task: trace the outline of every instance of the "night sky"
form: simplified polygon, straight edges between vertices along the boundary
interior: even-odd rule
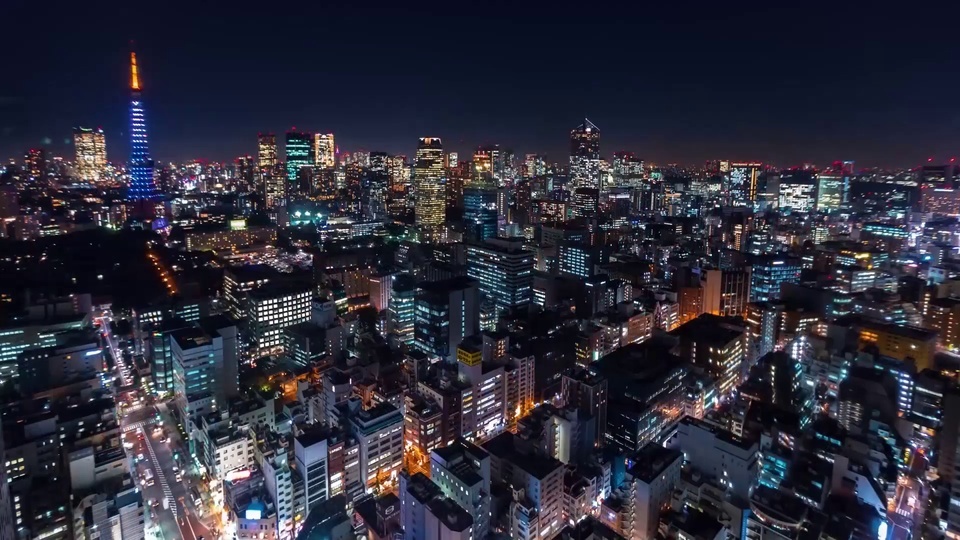
[[[890,13],[852,8],[815,9],[805,3],[803,14],[779,5],[739,12],[722,2],[700,10],[678,1],[675,7],[620,8],[600,3],[554,4],[520,8],[509,3],[445,3],[413,8],[349,2],[350,8],[331,7],[328,2],[235,2],[221,8],[195,2],[38,2],[0,0],[0,157],[21,156],[25,149],[47,143],[52,155],[73,155],[67,141],[74,125],[104,127],[111,162],[127,158],[128,42],[135,38],[140,59],[152,153],[157,160],[226,159],[255,152],[258,131],[282,133],[291,127],[335,133],[340,151],[377,150],[413,155],[418,136],[442,136],[447,149],[468,153],[478,144],[496,143],[522,153],[545,152],[550,160],[566,161],[568,132],[586,116],[602,129],[601,153],[630,149],[649,161],[692,163],[719,158],[764,160],[782,165],[852,159],[860,166],[914,166],[934,155],[937,162],[960,154],[960,51],[955,12],[902,8]]]

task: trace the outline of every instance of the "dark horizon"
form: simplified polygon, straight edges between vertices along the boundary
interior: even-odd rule
[[[134,38],[140,63],[151,154],[157,162],[197,160],[228,161],[242,155],[255,155],[258,132],[282,134],[293,126],[309,132],[334,132],[340,151],[377,150],[413,156],[418,136],[440,136],[446,150],[468,155],[480,144],[498,144],[518,154],[545,153],[551,162],[566,162],[569,132],[587,116],[600,128],[602,156],[624,149],[655,163],[697,164],[712,159],[757,160],[784,166],[854,159],[858,167],[913,167],[926,162],[943,163],[960,154],[960,119],[954,95],[960,76],[953,67],[960,48],[947,29],[930,22],[951,19],[943,12],[888,14],[835,6],[830,11],[797,13],[779,5],[737,14],[716,6],[685,13],[658,5],[635,12],[611,9],[576,17],[528,8],[502,8],[510,17],[475,16],[468,5],[445,9],[441,17],[411,8],[384,7],[352,12],[307,6],[293,19],[249,9],[262,4],[241,3],[230,9],[191,4],[185,12],[172,7],[141,13],[146,6],[121,4],[86,6],[55,2],[40,24],[8,24],[0,43],[10,56],[7,73],[19,74],[0,83],[0,159],[21,158],[25,149],[44,146],[50,154],[72,159],[72,127],[104,127],[109,161],[122,163],[128,157],[129,41]],[[14,2],[8,21],[37,21],[32,3]]]

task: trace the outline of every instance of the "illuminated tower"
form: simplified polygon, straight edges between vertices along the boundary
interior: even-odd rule
[[[419,141],[415,159],[414,184],[416,198],[415,217],[416,226],[420,227],[426,237],[436,237],[441,232],[445,219],[445,187],[443,149],[441,139],[433,137],[422,137]]]
[[[570,137],[571,147],[569,162],[570,174],[570,179],[574,187],[601,189],[600,180],[600,132],[596,125],[585,118],[583,123],[571,131]]]
[[[278,166],[276,138],[274,134],[259,134],[258,139],[258,173],[263,192],[265,207],[269,209],[285,205],[286,187],[286,179]]]
[[[314,146],[315,166],[323,168],[336,168],[336,161],[334,135],[333,133],[325,134],[321,133],[314,134]]]
[[[139,203],[135,212],[144,217],[153,217],[154,211],[152,201],[160,197],[154,181],[154,163],[149,154],[148,140],[143,103],[141,97],[141,87],[136,55],[131,51],[131,125],[130,130],[131,150],[129,164],[130,184],[128,190],[128,198]]]
[[[296,193],[299,182],[300,171],[302,167],[309,167],[314,165],[313,144],[311,135],[309,133],[299,132],[294,129],[286,133],[286,142],[285,146],[287,177],[288,182],[295,189],[291,190]]]
[[[77,175],[81,180],[90,181],[98,181],[106,166],[106,158],[105,137],[102,129],[94,129],[78,127],[74,129],[74,140],[76,161],[75,166]]]

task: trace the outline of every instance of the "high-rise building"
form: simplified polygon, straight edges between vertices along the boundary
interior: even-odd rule
[[[130,129],[131,149],[129,164],[130,183],[128,191],[129,200],[141,202],[136,212],[146,217],[151,217],[154,213],[151,201],[160,197],[154,182],[154,164],[149,152],[147,131],[144,108],[141,94],[142,90],[136,56],[135,52],[131,52],[131,125]]]
[[[446,157],[446,168],[458,168],[459,164],[458,152],[449,152]]]
[[[304,167],[312,167],[315,161],[314,154],[314,148],[311,134],[304,132],[299,132],[294,128],[286,133],[285,146],[286,165],[288,185],[293,187],[291,191],[295,193],[299,191],[299,185],[301,170]]]
[[[706,270],[702,272],[702,285],[703,289],[702,304],[703,313],[725,316],[745,316],[749,299],[752,272],[750,266],[744,269],[719,270],[719,269]]]
[[[614,185],[618,187],[639,187],[643,178],[643,160],[638,158],[631,152],[620,151],[614,153],[612,168],[612,176]]]
[[[95,129],[78,127],[74,129],[75,165],[77,176],[83,181],[98,181],[106,166],[107,160],[105,141],[105,136],[101,128]]]
[[[279,206],[284,206],[286,201],[286,180],[279,167],[276,139],[275,134],[259,134],[258,139],[258,153],[257,168],[259,180],[264,199],[264,205],[268,210]]]
[[[414,184],[416,200],[415,215],[416,224],[421,230],[425,237],[429,239],[435,239],[440,236],[445,220],[445,182],[443,164],[443,148],[441,139],[434,137],[422,137],[419,141],[416,156],[414,175]]]
[[[457,347],[465,338],[479,333],[479,289],[477,281],[464,277],[455,277],[446,280],[422,283],[416,297],[415,308],[415,341],[418,348],[426,353],[451,363],[456,361]]]
[[[318,133],[314,135],[314,149],[313,149],[315,161],[314,162],[317,167],[330,169],[336,167],[336,150],[334,137],[334,133]]]
[[[783,256],[771,255],[767,256],[756,257],[753,261],[751,276],[750,301],[757,302],[775,301],[780,299],[780,291],[782,283],[800,283],[801,263],[799,258]]]
[[[34,181],[41,179],[46,173],[46,152],[41,148],[32,148],[25,153],[24,166],[25,171],[31,180]]]
[[[723,179],[723,189],[725,197],[729,204],[736,206],[752,205],[757,199],[760,175],[764,164],[757,162],[738,162],[720,161],[720,168]]]
[[[518,313],[527,310],[532,300],[534,253],[523,249],[523,239],[504,239],[492,238],[481,244],[467,246],[467,275],[478,281],[480,292],[483,298],[493,303],[498,313]]]
[[[391,297],[388,305],[389,315],[389,332],[397,335],[397,339],[402,343],[409,344],[414,343],[415,313],[415,303],[417,287],[413,277],[406,274],[400,274],[393,280]]]
[[[672,331],[671,334],[678,339],[677,355],[706,371],[717,383],[721,396],[728,394],[742,382],[746,360],[747,332],[745,327],[727,322],[725,318],[709,314],[704,314]]]
[[[247,292],[247,307],[246,318],[249,334],[248,339],[260,356],[282,352],[283,346],[282,332],[284,328],[312,320],[312,287],[305,285],[274,283]]]
[[[840,210],[841,206],[847,202],[850,186],[850,175],[844,171],[841,164],[835,163],[833,168],[827,169],[818,174],[817,179],[817,191],[816,210],[819,212],[831,212]]]
[[[815,210],[817,188],[816,181],[811,172],[807,170],[789,170],[780,172],[779,187],[779,207],[788,208],[796,212],[807,212]]]
[[[529,154],[525,155],[524,173],[525,178],[532,178],[546,175],[546,165],[544,156],[533,154]]]
[[[600,132],[596,125],[585,118],[583,123],[571,131],[570,138],[571,147],[569,160],[570,178],[573,187],[580,187],[602,189],[600,182]]]
[[[497,237],[498,220],[497,201],[497,191],[486,187],[469,187],[463,190],[463,204],[464,236],[468,240],[481,242],[489,238]]]

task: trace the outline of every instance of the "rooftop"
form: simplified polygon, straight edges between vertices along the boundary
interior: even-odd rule
[[[648,484],[654,480],[675,463],[682,462],[683,458],[683,453],[677,450],[665,448],[659,444],[655,443],[649,443],[636,454],[633,460],[633,464],[628,471],[632,476]]]
[[[516,467],[539,479],[543,479],[558,470],[562,470],[563,466],[561,462],[550,456],[529,451],[521,450],[516,443],[516,436],[509,432],[504,432],[483,444],[483,448],[492,455],[512,463]]]

